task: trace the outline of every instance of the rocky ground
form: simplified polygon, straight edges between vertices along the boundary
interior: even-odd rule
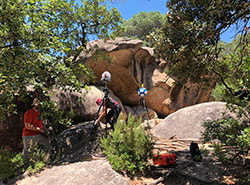
[[[189,148],[190,140],[179,140],[175,137],[167,139],[154,136],[155,144],[154,149],[154,153],[167,152],[172,153],[176,153],[177,157],[177,163],[166,167],[161,167],[153,165],[151,160],[150,162],[149,168],[132,179],[121,175],[114,171],[97,145],[99,140],[94,138],[91,142],[95,148],[95,152],[90,155],[81,155],[79,151],[72,158],[68,157],[56,165],[51,166],[44,169],[38,174],[30,176],[26,173],[18,178],[12,179],[7,182],[8,185],[12,184],[21,185],[46,185],[50,184],[57,185],[94,185],[98,184],[117,185],[156,185],[156,184],[160,185],[164,184],[171,185],[194,184],[192,185],[215,184],[236,184],[238,179],[232,176],[233,171],[229,171],[222,166],[215,158],[213,158],[209,152],[212,149],[207,145],[198,144],[203,152],[203,157],[202,161],[198,162],[193,161],[189,152]],[[103,130],[98,133],[102,134]]]
[[[130,184],[137,185],[153,185],[157,184],[160,185],[164,184],[171,185],[182,185],[187,184],[198,185],[209,184],[207,185],[216,184],[234,184],[238,179],[233,178],[231,174],[226,172],[226,170],[208,151],[212,149],[208,145],[204,145],[200,144],[199,145],[203,153],[203,157],[202,161],[198,162],[192,160],[189,151],[189,141],[183,141],[175,139],[169,139],[156,138],[155,151],[156,153],[163,152],[176,153],[177,157],[175,164],[165,167],[153,166],[155,165],[151,164],[148,171],[146,171],[144,176],[138,177],[132,180],[130,180]]]

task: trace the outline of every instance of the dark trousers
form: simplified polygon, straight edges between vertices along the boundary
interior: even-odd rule
[[[111,126],[112,130],[114,130],[114,125],[117,121],[120,113],[121,111],[121,107],[119,104],[117,105],[109,111],[107,115],[106,120]]]

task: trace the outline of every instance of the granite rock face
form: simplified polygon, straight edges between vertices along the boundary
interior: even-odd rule
[[[54,166],[53,168],[44,170],[39,174],[35,176],[27,177],[25,179],[16,181],[15,184],[18,185],[47,185],[51,184],[56,185],[96,185],[100,184],[111,185],[129,185],[129,182],[123,177],[119,174],[113,170],[108,161],[104,160],[93,160],[95,161],[78,162],[60,166]]]
[[[82,121],[89,121],[94,119],[98,111],[99,107],[96,103],[97,98],[103,98],[104,94],[101,89],[100,89],[95,86],[89,86],[88,90],[83,89],[81,93],[77,92],[66,92],[55,89],[54,94],[51,98],[52,101],[57,103],[59,109],[61,110],[68,111],[73,110],[75,114],[75,120],[77,120],[77,124],[78,123]],[[121,105],[122,109],[122,113],[126,115],[125,110],[120,99],[110,90],[109,92],[109,96],[119,103]]]
[[[14,102],[15,106],[16,104],[17,113],[7,113],[4,120],[0,120],[0,147],[4,147],[6,149],[10,151],[18,152],[22,151],[22,130],[24,126],[24,122],[23,119],[25,111],[31,108],[32,98],[28,97],[26,102],[22,102],[17,98]]]
[[[138,104],[140,98],[137,93],[142,84],[149,91],[145,98],[148,107],[155,111],[160,117],[164,117],[176,111],[181,108],[203,102],[211,101],[211,96],[212,89],[215,85],[215,80],[212,79],[212,75],[208,77],[209,81],[209,84],[193,84],[190,79],[186,84],[180,85],[176,85],[175,80],[167,75],[165,72],[167,66],[167,62],[163,60],[159,60],[154,57],[154,52],[153,48],[142,47],[142,41],[125,38],[118,38],[114,40],[109,40],[105,42],[102,40],[91,41],[88,45],[88,49],[92,49],[90,53],[81,52],[78,62],[92,69],[99,80],[104,71],[109,71],[111,74],[111,80],[108,84],[108,87],[113,91],[115,95],[119,97],[124,105],[134,106]],[[110,63],[107,58],[111,59]]]
[[[83,150],[89,145],[91,135],[90,135],[93,128],[93,123],[91,120],[90,122],[86,122],[81,124],[72,126],[64,131],[59,135],[57,136],[57,140],[58,146],[61,152],[62,158],[69,156],[70,157],[80,150],[80,149]],[[83,155],[89,155],[91,154],[91,150],[85,150]]]
[[[142,41],[125,38],[118,38],[114,40],[109,40],[105,43],[103,40],[99,40],[93,41],[88,44],[88,48],[93,48],[92,55],[83,52],[80,56],[78,62],[83,64],[88,67],[92,69],[99,80],[101,79],[101,76],[104,71],[109,71],[111,74],[111,82],[108,83],[108,87],[119,97],[124,104],[131,105],[136,105],[140,98],[137,94],[137,91],[140,87],[142,83],[147,89],[151,89],[153,86],[152,76],[155,69],[157,65],[157,61],[153,56],[153,48],[148,48],[142,47]],[[107,56],[106,58],[96,55],[101,52]],[[111,62],[108,62],[107,57],[111,58]]]
[[[204,130],[204,128],[201,123],[207,120],[214,120],[218,119],[222,117],[222,113],[224,112],[228,114],[230,113],[231,114],[227,108],[226,110],[226,103],[224,102],[206,102],[208,103],[203,103],[183,108],[173,113],[168,116],[157,125],[153,130],[154,134],[161,137],[165,138],[169,138],[175,136],[179,139],[189,139],[200,140],[201,134]]]
[[[186,83],[182,85],[179,84],[172,78],[166,73],[164,72],[167,67],[167,62],[162,60],[161,60],[159,64],[155,70],[152,77],[153,83],[153,88],[150,90],[145,98],[148,106],[152,109],[157,112],[160,117],[164,118],[170,114],[184,107],[185,107],[201,103],[207,102],[212,100],[211,96],[212,90],[216,82],[213,78],[212,74],[205,76],[209,83],[203,84],[192,83],[189,78]]]

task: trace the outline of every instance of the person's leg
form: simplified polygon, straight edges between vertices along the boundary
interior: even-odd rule
[[[51,146],[48,139],[44,135],[40,134],[33,136],[34,138],[33,137],[33,142],[37,143],[38,144],[42,145],[43,148],[45,153],[45,160],[48,160],[50,158],[51,154]]]
[[[117,122],[119,115],[121,111],[121,108],[118,104],[115,108],[113,119],[112,122],[113,120],[113,124],[115,124]]]
[[[50,153],[51,151],[51,146],[49,142],[48,138],[41,134],[39,134],[35,136],[35,140],[34,141],[40,144],[44,147],[45,151],[45,152]]]
[[[32,136],[22,136],[23,144],[23,149],[22,153],[25,159],[27,159],[31,157],[31,152],[29,151],[30,149],[30,147],[32,143]]]
[[[111,125],[111,129],[114,130],[114,126],[113,122],[114,116],[114,110],[112,109],[108,112],[107,117],[107,121],[106,119],[107,123],[109,123]]]
[[[111,124],[112,123],[112,119],[114,114],[114,110],[112,109],[110,110],[109,111],[107,115],[107,120],[106,118],[107,123]]]

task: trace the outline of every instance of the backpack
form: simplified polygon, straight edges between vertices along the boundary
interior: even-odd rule
[[[116,101],[109,97],[108,96],[107,103],[106,104],[107,108],[115,108],[116,104],[118,104]]]
[[[193,142],[193,140],[190,145],[190,152],[193,160],[196,161],[200,161],[202,158],[200,150],[198,144]]]

